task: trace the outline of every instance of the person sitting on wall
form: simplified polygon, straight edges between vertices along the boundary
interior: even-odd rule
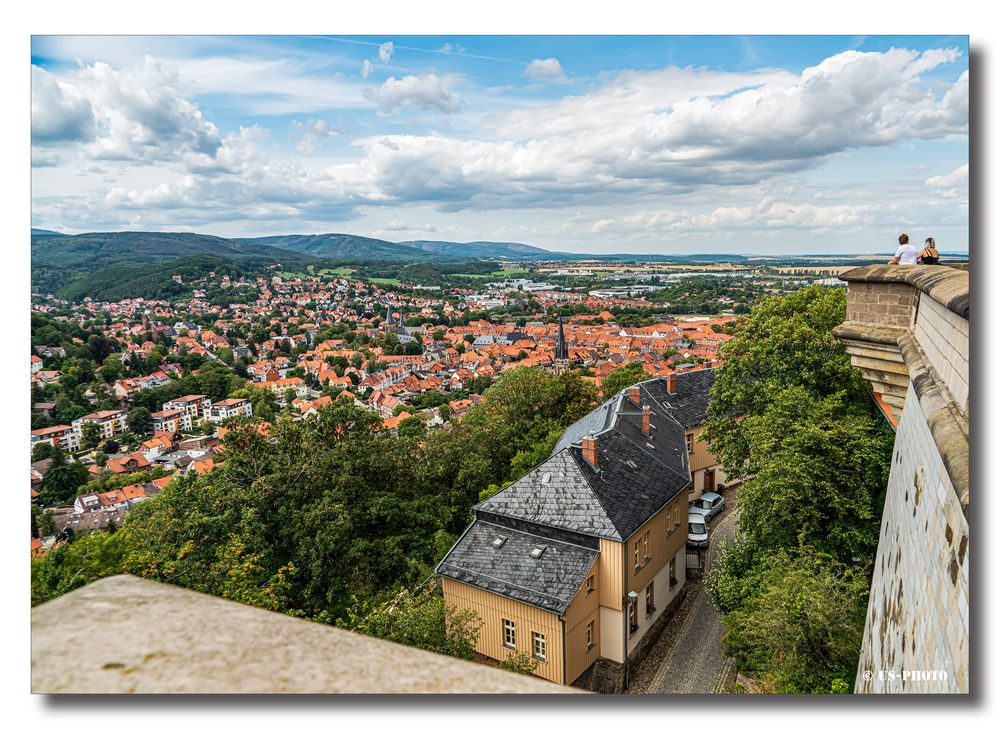
[[[888,263],[891,265],[916,265],[918,252],[916,248],[909,243],[909,239],[908,234],[904,233],[899,236],[899,246],[896,251],[894,256]]]
[[[918,264],[929,265],[936,265],[940,263],[939,258],[939,254],[936,248],[936,244],[933,237],[930,237],[925,240],[925,247],[918,253]]]

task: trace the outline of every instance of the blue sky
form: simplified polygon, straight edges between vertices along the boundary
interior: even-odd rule
[[[70,232],[97,230],[183,230],[237,236],[340,231],[393,239],[509,240],[580,252],[887,252],[903,229],[917,240],[932,234],[945,250],[968,250],[968,42],[966,37],[742,37],[448,36],[384,37],[36,36],[32,43],[32,225]]]

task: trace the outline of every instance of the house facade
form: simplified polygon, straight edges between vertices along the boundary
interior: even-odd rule
[[[711,377],[689,373],[644,382],[613,397],[567,429],[549,459],[497,494],[474,507],[474,521],[437,567],[447,605],[476,612],[483,622],[475,650],[499,662],[518,651],[538,659],[537,675],[562,685],[589,680],[583,675],[600,660],[614,673],[642,658],[685,594],[687,514],[692,477],[684,426],[700,411],[702,421]]]

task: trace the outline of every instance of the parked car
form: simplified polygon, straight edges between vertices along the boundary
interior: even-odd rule
[[[705,518],[700,514],[689,514],[688,519],[688,528],[687,545],[699,549],[708,546],[709,538],[707,523]]]
[[[689,506],[689,516],[695,514],[703,516],[707,522],[713,517],[722,512],[725,506],[725,499],[721,495],[711,492],[706,492]]]

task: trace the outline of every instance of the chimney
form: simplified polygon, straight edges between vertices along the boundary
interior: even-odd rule
[[[641,428],[643,435],[649,437],[651,433],[650,424],[650,413],[651,411],[650,406],[647,405],[642,407],[641,422]]]
[[[671,394],[676,393],[676,374],[672,372],[667,375],[666,384],[667,392]]]
[[[629,388],[628,393],[628,398],[637,408],[640,404],[640,395],[641,395],[639,386],[636,385]]]
[[[598,440],[592,433],[582,439],[582,449],[584,458],[596,469],[598,469]]]

